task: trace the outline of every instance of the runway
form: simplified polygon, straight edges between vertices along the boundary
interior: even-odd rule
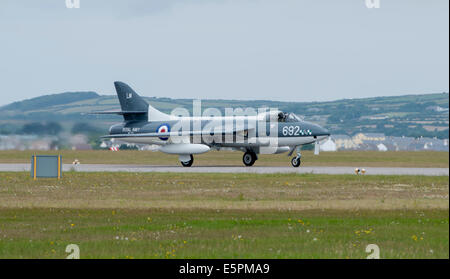
[[[194,166],[187,168],[180,166],[167,166],[145,165],[127,165],[105,164],[81,164],[77,165],[67,164],[63,164],[63,171],[96,172],[162,172],[185,173],[252,173],[263,174],[286,173],[297,173],[301,174],[305,173],[322,174],[355,174],[355,167],[343,167],[315,166],[294,168],[289,166],[283,167],[278,167],[256,166],[251,167],[237,166]],[[414,175],[437,176],[449,176],[449,168],[431,168],[377,167],[366,167],[362,166],[359,168],[364,168],[366,171],[365,175]],[[30,164],[6,164],[2,163],[0,166],[0,171],[11,171],[15,172],[30,171]]]

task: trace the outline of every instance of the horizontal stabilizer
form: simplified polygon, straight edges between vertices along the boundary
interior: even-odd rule
[[[88,113],[91,114],[115,114],[119,115],[130,114],[145,114],[148,112],[146,111],[95,111],[93,112]]]

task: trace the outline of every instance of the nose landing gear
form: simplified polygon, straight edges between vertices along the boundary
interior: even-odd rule
[[[302,156],[299,150],[297,153],[297,156],[292,158],[291,163],[293,167],[299,167],[301,164],[301,156]]]
[[[297,156],[295,157],[293,157],[291,161],[292,166],[295,167],[299,167],[301,164],[301,158]]]

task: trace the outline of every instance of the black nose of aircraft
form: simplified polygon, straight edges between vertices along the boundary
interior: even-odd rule
[[[318,125],[315,125],[315,133],[313,133],[317,136],[330,136],[330,132],[326,129]]]
[[[322,127],[320,127],[320,131],[322,135],[329,136],[330,136],[330,132],[326,129]]]

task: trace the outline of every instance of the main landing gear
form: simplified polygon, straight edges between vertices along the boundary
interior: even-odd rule
[[[243,158],[243,162],[245,166],[252,166],[255,162],[257,160],[257,156],[254,152],[248,151],[244,153]]]
[[[299,167],[301,164],[301,154],[302,153],[298,152],[296,157],[293,157],[291,161],[292,166],[295,167]]]
[[[186,161],[180,161],[183,167],[191,167],[194,161],[194,158],[192,154],[190,155],[188,156],[190,156],[190,160]]]

